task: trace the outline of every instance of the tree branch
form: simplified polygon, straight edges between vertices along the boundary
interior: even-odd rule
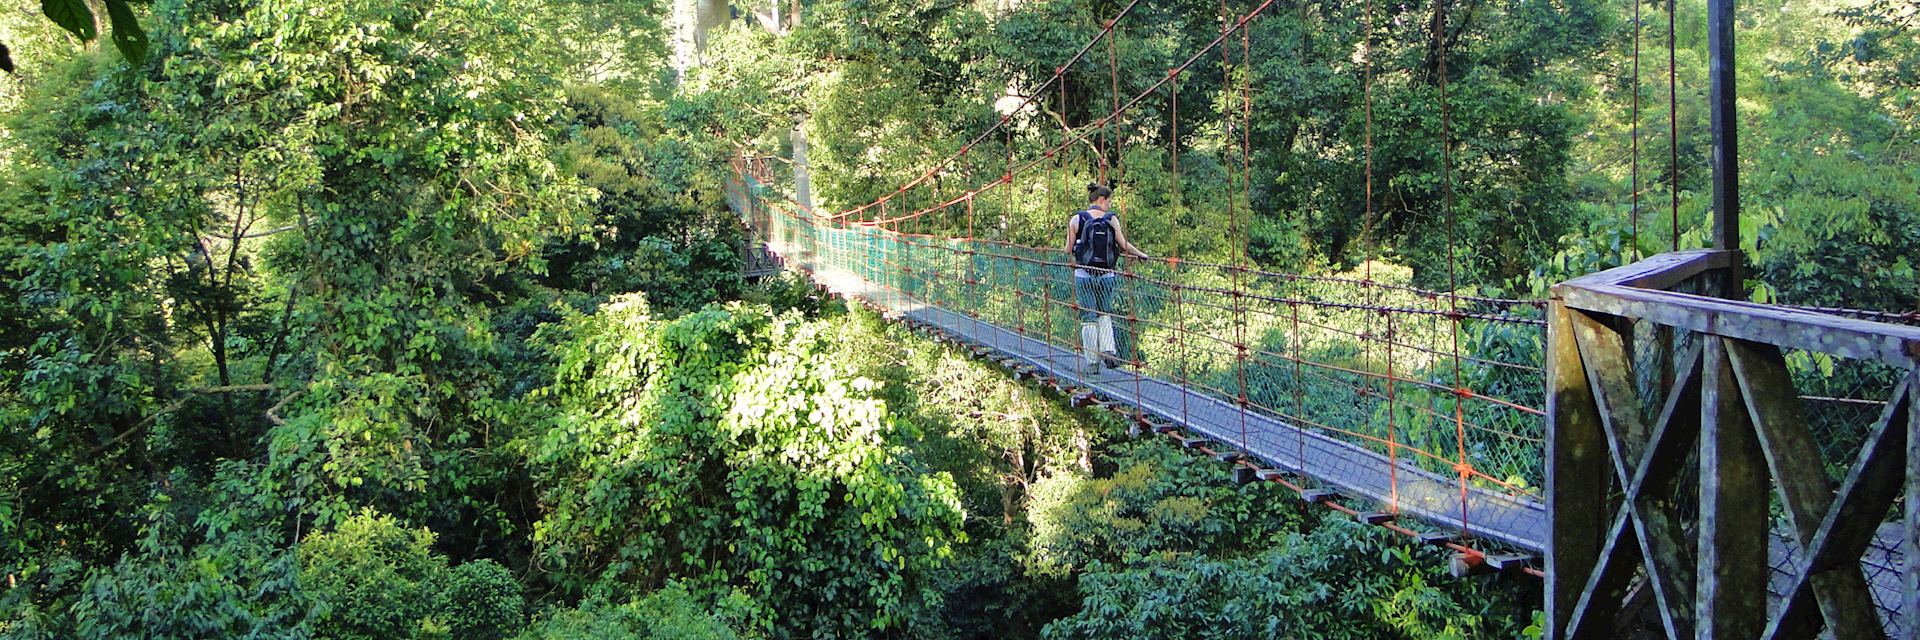
[[[182,397],[158,411],[148,416],[106,442],[92,449],[83,457],[91,458],[120,443],[142,430],[160,417],[177,410],[184,406],[191,396]],[[197,388],[190,391],[191,394],[203,395],[253,391],[273,391],[276,387],[271,384],[245,384],[205,387]]]
[[[297,230],[301,228],[300,224],[296,223],[261,231],[251,231],[235,236],[216,234],[210,234],[211,237],[229,241],[250,239],[270,236],[289,231]]]

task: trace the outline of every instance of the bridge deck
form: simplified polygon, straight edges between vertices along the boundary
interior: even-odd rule
[[[1236,448],[1270,466],[1322,483],[1346,496],[1354,496],[1446,530],[1456,530],[1542,555],[1548,539],[1548,510],[1541,500],[1471,486],[1463,493],[1458,480],[1415,467],[1408,458],[1391,461],[1385,455],[1253,409],[1245,411],[1221,398],[1127,369],[1105,369],[1091,375],[1079,372],[1079,353],[946,309],[914,302],[848,271],[823,267],[811,274],[815,281],[844,296],[851,296],[972,345],[1028,364],[1055,379],[1086,388],[1111,400],[1134,406],[1191,431]],[[1903,555],[1899,525],[1884,526],[1860,565],[1890,633],[1899,637],[1899,604]],[[1802,564],[1796,545],[1776,531],[1768,552],[1775,606]]]
[[[1435,527],[1542,553],[1549,538],[1547,506],[1535,498],[1470,485],[1463,493],[1459,479],[1420,469],[1407,459],[1389,460],[1386,455],[1255,410],[1243,410],[1231,402],[1153,376],[1106,369],[1093,375],[1080,372],[1076,352],[967,315],[908,299],[848,271],[816,264],[811,278],[838,294],[854,297],[965,342],[1027,364],[1059,380],[1088,389],[1112,401],[1128,404],[1213,440],[1238,448],[1269,466],[1315,480],[1348,496],[1366,499],[1402,515],[1429,522]],[[1890,636],[1899,637],[1903,626],[1899,612],[1904,556],[1902,531],[1896,523],[1882,527],[1861,565]],[[1769,559],[1774,607],[1802,564],[1797,546],[1777,530],[1771,539]]]
[[[1228,401],[1159,378],[1126,370],[1103,369],[1097,374],[1081,373],[1076,352],[978,319],[929,305],[906,301],[849,272],[825,269],[815,274],[816,280],[843,295],[852,295],[967,342],[1027,363],[1055,378],[1091,390],[1103,397],[1133,406],[1219,442],[1233,446],[1273,467],[1314,479],[1345,495],[1373,501],[1401,514],[1434,523],[1442,527],[1538,552],[1543,550],[1547,534],[1546,505],[1534,498],[1474,487],[1462,494],[1459,479],[1419,468],[1408,458],[1389,462],[1388,456],[1258,411],[1244,410]]]

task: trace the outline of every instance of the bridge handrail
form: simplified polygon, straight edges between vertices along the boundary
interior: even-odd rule
[[[1920,355],[1920,327],[1872,321],[1799,309],[1662,290],[1709,271],[1730,267],[1738,253],[1718,250],[1696,250],[1657,255],[1637,263],[1571,280],[1552,287],[1554,294],[1570,308],[1632,318],[1701,333],[1857,359],[1876,360],[1901,368],[1913,368]]]
[[[1911,637],[1920,627],[1920,563],[1902,561],[1920,545],[1920,461],[1909,459],[1908,433],[1920,433],[1920,327],[1671,290],[1688,281],[1705,283],[1710,291],[1734,290],[1741,254],[1727,249],[1671,252],[1555,285],[1549,313],[1547,491],[1549,522],[1546,637],[1554,640],[1610,637],[1617,617],[1633,615],[1622,598],[1628,580],[1638,573],[1662,592],[1656,611],[1669,634],[1735,637],[1796,637],[1813,637],[1823,629],[1840,638]],[[1789,349],[1891,366],[1898,379],[1880,409],[1853,453],[1830,454],[1832,435],[1815,433],[1786,357]],[[1659,379],[1643,389],[1636,370],[1649,345],[1662,364]],[[1635,322],[1657,327],[1652,344],[1640,344]],[[1903,523],[1892,522],[1901,493],[1908,502]],[[1683,507],[1677,497],[1698,489],[1698,505]],[[1771,513],[1776,495],[1783,514]]]

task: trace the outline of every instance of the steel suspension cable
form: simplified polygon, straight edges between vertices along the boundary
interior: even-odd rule
[[[1109,161],[1112,168],[1112,180],[1117,182],[1120,162],[1119,134],[1117,125],[1110,120],[1107,124],[1108,144],[1107,148],[1111,158],[1103,158],[1101,168],[1102,183],[1112,186],[1108,173]],[[1113,113],[1118,114],[1120,96],[1117,72],[1117,60],[1116,47],[1117,35],[1110,20],[1107,26],[1107,36],[1110,78],[1110,95]]]
[[[1632,72],[1633,78],[1629,88],[1632,93],[1631,123],[1631,173],[1630,240],[1632,247],[1632,260],[1639,261],[1640,253],[1638,239],[1640,204],[1640,83],[1641,75],[1640,70],[1641,42],[1643,33],[1642,18],[1642,5],[1645,0],[1631,0],[1634,4],[1634,28],[1632,62]]]
[[[1014,142],[1012,129],[1007,129],[1005,137],[1006,141],[1005,145],[1007,169],[1003,174],[1000,183],[1008,185],[1002,217],[1001,227],[1003,236],[1010,230],[1015,209],[1013,188],[1011,188],[1014,158]],[[1028,335],[1025,319],[1025,305],[1021,303],[1027,298],[1019,287],[1014,288],[1014,302],[1017,320],[1017,330],[1020,336]],[[1040,310],[1045,318],[1050,318],[1050,311],[1044,307]],[[1048,288],[1043,275],[1042,284],[1043,292]]]
[[[1111,104],[1115,115],[1120,112],[1119,102],[1120,96],[1117,68],[1117,32],[1109,28],[1108,41]],[[1136,368],[1136,374],[1143,374],[1144,362],[1139,358],[1137,305],[1130,302],[1127,306],[1127,328],[1133,355],[1127,361]],[[1111,140],[1110,149],[1113,154],[1111,180],[1104,182],[1110,187],[1117,186],[1124,161],[1118,124],[1110,120],[1109,125]],[[1142,375],[1133,376],[1136,408],[1140,404]],[[1112,300],[1118,300],[1118,290],[1108,292]],[[1130,279],[1134,274],[1122,273],[1122,279]],[[1115,212],[1120,208],[1117,202],[1112,202]],[[1144,414],[1138,414],[1138,418],[1144,419]],[[1118,345],[1116,339],[1115,349],[1117,353]],[[1114,200],[1118,200],[1120,196],[1114,196]]]
[[[1048,341],[1058,334],[1055,332],[1052,318],[1051,285],[1043,280],[1041,285],[1043,304],[1046,310],[1045,335]],[[1061,124],[1061,135],[1063,142],[1069,134],[1066,116],[1069,106],[1065,82],[1058,84],[1059,109]],[[1050,151],[1046,157],[1054,160],[1053,169],[1056,174],[1065,172],[1065,155],[1056,156]],[[1069,200],[1068,204],[1071,206],[1072,191],[1061,189],[1050,189],[1050,191],[1061,191],[1063,196]],[[1073,327],[1077,318],[1068,317],[1066,327]],[[1056,175],[1056,183],[1060,183],[1059,176]],[[1074,293],[1069,286],[1069,296]],[[1074,297],[1076,306],[1078,305],[1078,298]]]
[[[1470,517],[1468,497],[1469,482],[1473,469],[1466,459],[1464,405],[1467,397],[1463,379],[1460,349],[1460,335],[1463,329],[1458,307],[1458,265],[1456,232],[1457,222],[1453,199],[1451,120],[1448,90],[1447,51],[1446,47],[1447,13],[1446,0],[1435,0],[1434,24],[1441,119],[1441,145],[1442,203],[1446,218],[1448,254],[1449,304],[1449,333],[1452,347],[1454,400],[1453,404],[1456,432],[1456,469],[1459,479],[1459,494],[1462,531],[1470,530]]]
[[[1362,41],[1364,64],[1363,81],[1365,130],[1364,137],[1364,162],[1365,166],[1364,203],[1365,208],[1362,237],[1367,253],[1363,269],[1365,286],[1370,306],[1377,306],[1380,291],[1373,281],[1373,263],[1377,256],[1377,243],[1373,232],[1377,220],[1374,199],[1373,82],[1373,52],[1374,20],[1372,0],[1364,3],[1364,31]],[[1386,397],[1386,428],[1388,444],[1390,472],[1395,475],[1391,480],[1394,498],[1389,505],[1390,512],[1398,514],[1396,401],[1397,395],[1393,315],[1386,312],[1380,312],[1386,317],[1387,327],[1385,350],[1386,377],[1384,381]],[[1374,314],[1369,314],[1369,327]],[[1296,372],[1300,365],[1296,362]]]
[[[857,215],[866,210],[876,207],[882,202],[904,193],[907,189],[926,181],[948,164],[967,154],[974,147],[987,139],[1006,125],[1011,115],[1002,117],[987,129],[971,139],[957,151],[944,157],[919,176],[903,184],[890,193],[865,204],[834,214],[821,216],[831,221]],[[1009,113],[1018,113],[1026,109],[1037,95],[1044,95],[1048,87],[1057,82],[1063,82],[1065,70],[1086,56],[1090,50],[1111,33],[1117,23],[1131,13],[1141,0],[1131,0],[1111,18],[1107,20],[1102,31],[1084,44],[1041,85],[1034,90],[1033,94],[1024,97],[1018,106],[1014,107]]]
[[[1667,12],[1669,32],[1668,42],[1669,64],[1669,119],[1670,173],[1671,251],[1679,251],[1679,205],[1680,169],[1678,162],[1677,75],[1677,56],[1676,51],[1677,31],[1675,27],[1675,6],[1678,0],[1667,0]]]
[[[1264,0],[1259,5],[1239,18],[1233,27],[1225,30],[1176,68],[1182,73],[1224,42],[1230,36],[1272,5],[1275,0]],[[1103,127],[1160,89],[1169,79],[1162,78],[1121,104],[1117,110],[1104,116],[1093,123],[1093,128]],[[923,215],[957,205],[969,194],[973,194],[1004,185],[1009,181],[1003,180],[985,184],[960,196],[913,213],[901,215],[910,216]],[[1046,155],[1019,164],[1013,168],[1013,172],[1022,172],[1045,161]],[[1081,142],[1088,138],[1088,133],[1076,133],[1066,144]],[[1063,147],[1057,146],[1044,152],[1050,154],[1059,152]],[[861,224],[876,224],[882,220],[869,220]]]
[[[1177,70],[1170,69],[1168,73],[1171,83],[1169,87],[1170,121],[1169,149],[1173,190],[1172,195],[1173,205],[1169,211],[1171,247],[1168,260],[1175,320],[1178,325],[1171,333],[1177,356],[1177,378],[1183,389],[1189,386],[1188,373],[1188,356],[1183,337],[1187,330],[1185,319],[1185,313],[1182,309],[1185,288],[1180,279],[1180,246],[1179,239],[1180,219],[1184,204],[1184,188],[1179,171],[1180,148],[1178,98],[1179,86]],[[1183,424],[1191,424],[1189,405],[1189,394],[1183,391],[1180,395],[1180,409]]]
[[[973,199],[968,197],[965,209],[967,232],[965,241],[967,266],[965,283],[973,290],[969,291],[972,302],[967,310],[967,315],[974,320],[975,333],[978,334],[979,310],[984,307],[984,303],[980,298],[980,282],[977,268],[978,258],[978,246],[975,242],[975,209]]]
[[[1227,173],[1229,192],[1227,199],[1230,259],[1232,279],[1234,369],[1238,387],[1236,403],[1239,408],[1239,430],[1243,447],[1246,439],[1246,424],[1249,401],[1246,379],[1246,365],[1248,354],[1245,338],[1244,292],[1238,238],[1245,235],[1238,222],[1236,199],[1238,195],[1232,171],[1230,167]],[[1224,121],[1225,131],[1230,144],[1235,137],[1233,122],[1234,106],[1230,100],[1235,93],[1232,86],[1233,78],[1232,59],[1230,45],[1221,47],[1223,87],[1222,99],[1228,109]],[[1225,0],[1221,0],[1220,9],[1224,34],[1231,34],[1234,28]]]

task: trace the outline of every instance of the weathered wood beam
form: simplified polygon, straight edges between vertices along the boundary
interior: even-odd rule
[[[1857,566],[1893,502],[1903,488],[1902,482],[1906,460],[1908,404],[1911,400],[1909,383],[1903,381],[1888,402],[1835,499],[1803,556],[1805,560],[1765,636],[1771,638],[1783,637],[1788,630],[1801,629],[1817,623],[1814,599],[1811,592],[1811,579],[1838,566]]]
[[[1611,445],[1615,469],[1626,492],[1621,511],[1633,527],[1633,541],[1637,541],[1639,562],[1644,565],[1660,605],[1661,622],[1669,637],[1682,638],[1692,636],[1694,611],[1693,551],[1670,496],[1687,452],[1698,436],[1697,377],[1694,372],[1701,357],[1698,348],[1687,353],[1682,380],[1670,393],[1651,435],[1644,428],[1623,335],[1585,314],[1575,312],[1570,317],[1593,394],[1602,410],[1599,414]],[[1599,604],[1618,606],[1620,600],[1612,591],[1627,574],[1589,580],[1593,598],[1608,598],[1604,603],[1587,602],[1588,610]],[[1618,551],[1623,531],[1615,529],[1606,547]],[[1579,621],[1574,627],[1582,633],[1595,629]]]
[[[1644,558],[1627,510],[1623,507],[1615,514],[1611,525],[1605,532],[1604,542],[1595,564],[1588,566],[1590,572],[1577,595],[1578,599],[1560,637],[1566,640],[1611,639],[1627,591],[1638,567],[1643,566]],[[1554,578],[1550,567],[1548,579]]]
[[[1612,475],[1608,473],[1608,445],[1573,333],[1571,312],[1557,299],[1549,307],[1546,411],[1548,418],[1546,493],[1550,509],[1547,554],[1546,601],[1549,639],[1571,637],[1567,631],[1602,551],[1606,527],[1606,497],[1610,493]]]
[[[1696,637],[1706,640],[1748,640],[1757,636],[1766,625],[1767,607],[1769,515],[1768,511],[1769,473],[1757,436],[1749,423],[1722,340],[1710,337],[1703,339],[1700,460],[1700,506],[1697,568]]]
[[[1666,289],[1706,272],[1734,266],[1738,252],[1710,249],[1697,249],[1658,254],[1627,265],[1575,278],[1563,284],[1576,286],[1612,285],[1651,289]]]
[[[1903,591],[1900,604],[1906,615],[1906,627],[1911,634],[1920,634],[1920,397],[1909,401],[1906,471],[1906,510],[1904,544],[1904,568]],[[1916,369],[1908,378],[1909,394],[1920,394],[1920,369]]]
[[[1679,377],[1672,386],[1635,475],[1629,484],[1624,510],[1630,508],[1647,570],[1661,605],[1661,620],[1672,638],[1692,637],[1695,631],[1696,575],[1695,547],[1688,535],[1673,496],[1689,451],[1698,442],[1701,350],[1696,346],[1683,357]]]
[[[1648,441],[1647,429],[1641,419],[1640,399],[1632,381],[1633,367],[1621,333],[1586,314],[1577,312],[1570,315],[1576,343],[1591,392],[1600,411],[1601,425],[1607,434],[1612,463],[1623,487],[1636,472],[1627,464],[1639,461]]]
[[[1612,285],[1574,285],[1569,283],[1556,286],[1556,292],[1568,308],[1637,318],[1703,333],[1776,345],[1780,347],[1814,351],[1850,358],[1882,361],[1909,370],[1920,355],[1920,327],[1881,323],[1738,301]]]
[[[1767,465],[1774,477],[1804,558],[1834,500],[1832,483],[1827,477],[1820,451],[1804,421],[1801,404],[1779,347],[1740,340],[1724,340],[1749,417],[1757,428]],[[1848,563],[1814,575],[1813,584],[1821,615],[1836,637],[1862,640],[1885,637],[1864,578],[1857,563]],[[1773,638],[1814,638],[1819,632],[1818,620],[1807,615],[1778,628]]]
[[[1700,431],[1704,352],[1703,345],[1696,344],[1683,355],[1680,361],[1679,375],[1669,393],[1650,439],[1650,444],[1629,489],[1630,495],[1647,496],[1672,487],[1679,478],[1687,451],[1696,441]]]
[[[1711,175],[1714,222],[1712,232],[1715,249],[1736,250],[1741,246],[1739,213],[1738,176],[1739,165],[1737,148],[1739,117],[1736,100],[1735,17],[1734,0],[1709,0],[1707,4],[1709,79],[1709,117],[1711,136]]]

